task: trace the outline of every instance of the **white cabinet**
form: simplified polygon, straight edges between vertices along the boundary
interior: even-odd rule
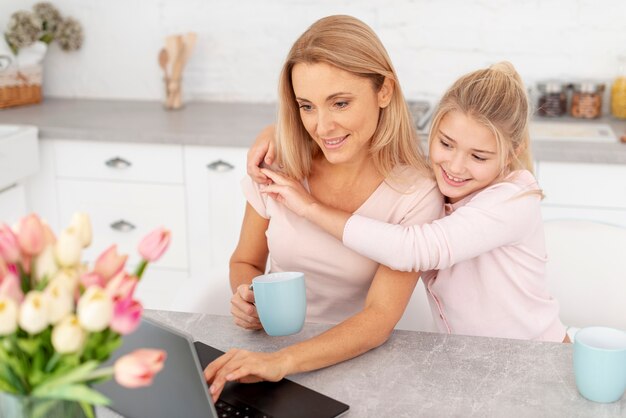
[[[172,307],[177,310],[204,312],[228,315],[230,311],[230,303],[231,292],[228,277],[229,259],[238,242],[246,201],[241,191],[240,183],[246,172],[245,168],[247,148],[185,146],[184,153],[185,176],[188,204],[189,238],[189,254],[191,283],[188,284],[188,288],[181,291]]]
[[[27,213],[27,209],[24,186],[20,184],[17,184],[0,191],[0,222],[5,223],[11,226]]]
[[[545,197],[542,203],[542,213],[545,220],[586,220],[626,227],[626,166],[617,164],[568,163],[554,162],[540,162],[537,166],[537,176],[540,187],[544,190]]]
[[[183,146],[167,145],[112,143],[95,143],[91,141],[45,140],[41,175],[32,181],[30,195],[34,210],[50,221],[57,231],[69,222],[73,213],[79,210],[88,213],[92,221],[93,233],[93,242],[84,254],[84,261],[93,262],[100,253],[113,244],[117,244],[119,253],[129,254],[128,270],[132,271],[139,260],[137,246],[142,238],[155,227],[164,226],[172,231],[172,240],[168,250],[161,259],[149,266],[146,274],[137,289],[138,297],[147,309],[168,309],[179,287],[183,287],[188,280],[188,265],[186,199],[183,170]]]

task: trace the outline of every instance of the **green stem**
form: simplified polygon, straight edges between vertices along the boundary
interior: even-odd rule
[[[24,271],[22,267],[19,263],[16,263],[17,268],[21,283],[21,287],[24,294],[26,294],[30,289],[30,281],[29,277]]]
[[[141,278],[148,264],[148,261],[143,259],[142,259],[135,272],[135,275],[139,281]]]

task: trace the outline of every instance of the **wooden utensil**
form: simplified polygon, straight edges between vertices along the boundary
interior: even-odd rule
[[[169,60],[169,56],[168,52],[165,48],[161,48],[160,53],[159,51],[158,61],[160,66],[164,73],[165,78],[168,78],[168,73],[167,68]]]

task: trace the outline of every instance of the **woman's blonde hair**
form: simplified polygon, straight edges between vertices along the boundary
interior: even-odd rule
[[[479,70],[466,74],[456,81],[446,92],[440,102],[433,118],[429,138],[429,146],[436,139],[441,121],[446,114],[452,111],[459,111],[491,129],[495,136],[502,177],[514,170],[523,169],[533,171],[529,132],[530,107],[527,93],[521,78],[511,63],[507,62],[500,62],[488,68]]]
[[[312,161],[321,151],[306,130],[301,120],[299,108],[292,85],[292,71],[295,65],[301,63],[311,64],[318,63],[325,63],[358,76],[371,80],[374,90],[378,92],[387,78],[392,82],[393,92],[390,104],[380,110],[378,125],[370,143],[370,152],[374,166],[386,178],[397,165],[409,165],[427,172],[427,162],[420,149],[416,133],[395,72],[385,48],[371,28],[353,16],[337,15],[323,18],[314,23],[297,39],[289,52],[281,72],[279,83],[279,95],[278,118],[276,129],[276,141],[277,157],[281,162],[286,173],[293,178],[302,179],[310,175]]]

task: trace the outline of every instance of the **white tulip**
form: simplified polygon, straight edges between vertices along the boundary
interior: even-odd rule
[[[79,274],[75,268],[65,268],[58,270],[52,280],[62,285],[73,295],[78,285],[79,279]]]
[[[77,232],[74,228],[70,227],[61,232],[55,245],[55,253],[58,264],[63,267],[74,267],[79,263],[82,249],[81,241]]]
[[[53,328],[51,338],[52,344],[55,350],[60,354],[73,353],[78,351],[82,348],[86,338],[86,332],[81,327],[77,317],[74,315],[68,315]]]
[[[41,253],[37,257],[35,260],[34,270],[34,274],[37,281],[41,281],[45,277],[51,280],[58,270],[58,266],[55,259],[54,245],[47,245]]]
[[[19,308],[19,320],[18,320],[20,327],[31,334],[35,334],[44,330],[49,325],[47,307],[47,301],[41,291],[29,291]]]
[[[90,286],[79,299],[77,311],[80,324],[86,330],[92,332],[98,332],[107,328],[111,320],[113,312],[113,304],[109,295],[101,288],[97,286]]]
[[[81,243],[83,248],[87,247],[91,244],[92,238],[92,229],[90,219],[86,213],[78,212],[73,215],[70,225],[76,231]]]
[[[7,297],[0,297],[0,336],[3,336],[11,334],[16,331],[17,327],[18,309],[16,302],[12,299]]]
[[[48,284],[44,292],[47,299],[48,309],[48,319],[51,324],[55,324],[72,312],[73,308],[73,292],[69,290],[67,286],[60,278],[56,278]]]

